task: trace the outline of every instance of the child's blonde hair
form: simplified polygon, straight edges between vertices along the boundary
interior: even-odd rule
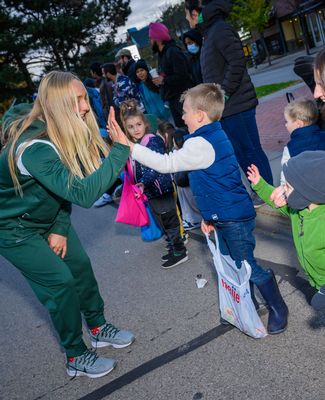
[[[17,143],[22,134],[29,128],[34,121],[38,120],[45,121],[44,131],[29,140],[44,137],[48,137],[55,146],[59,153],[62,161],[70,171],[71,177],[76,176],[83,178],[98,169],[101,164],[101,155],[107,156],[108,148],[101,137],[96,120],[90,106],[84,120],[79,115],[78,100],[71,83],[75,80],[81,82],[77,76],[69,72],[53,71],[44,76],[40,83],[37,97],[30,112],[5,125],[4,129],[8,150],[8,161],[10,173],[16,190],[22,197],[21,187],[17,176],[16,163],[16,151]],[[89,101],[87,96],[88,106]]]
[[[285,107],[284,112],[285,117],[289,118],[293,121],[301,120],[306,126],[308,126],[316,123],[318,119],[318,110],[316,105],[314,101],[305,97],[301,97],[291,102]]]
[[[225,102],[224,92],[219,84],[211,83],[203,83],[189,89],[183,93],[181,97],[181,102],[188,98],[190,102],[191,106],[194,110],[200,110],[206,112],[207,116],[212,122],[217,121],[221,119],[224,108]]]
[[[140,109],[136,100],[132,99],[131,100],[127,100],[121,103],[120,108],[120,117],[127,137],[130,141],[135,142],[135,140],[129,133],[127,127],[127,121],[129,118],[138,117],[142,120],[145,126],[145,133],[148,133],[149,128],[149,124],[144,114]]]

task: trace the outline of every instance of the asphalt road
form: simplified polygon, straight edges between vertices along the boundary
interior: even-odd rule
[[[107,206],[101,209],[85,210],[75,207],[73,213],[74,224],[91,258],[105,303],[106,317],[117,325],[135,331],[137,339],[130,348],[118,350],[107,348],[100,349],[99,354],[117,358],[118,366],[112,373],[100,379],[76,378],[71,380],[65,373],[64,358],[46,312],[38,303],[22,276],[4,260],[0,259],[1,276],[0,281],[0,398],[8,400],[64,399],[69,400],[96,400],[108,398],[114,400],[217,400],[221,399],[298,400],[324,399],[325,315],[315,314],[305,301],[306,282],[296,270],[297,262],[289,235],[288,226],[278,219],[264,215],[259,217],[256,231],[257,243],[256,255],[264,266],[273,267],[290,311],[289,327],[285,333],[256,340],[246,336],[236,329],[220,326],[215,276],[209,252],[199,232],[195,230],[188,245],[190,259],[188,263],[167,271],[160,269],[160,259],[164,245],[164,240],[153,243],[142,243],[137,229],[114,224],[115,207]],[[195,276],[200,273],[208,280],[208,285],[201,290],[195,286]],[[261,318],[266,321],[265,308]]]

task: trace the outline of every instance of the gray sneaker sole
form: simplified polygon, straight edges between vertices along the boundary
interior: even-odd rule
[[[93,374],[78,370],[70,369],[67,368],[67,374],[71,377],[82,376],[86,376],[93,379],[102,377],[108,374],[109,373],[116,367],[117,363],[116,361],[113,366],[109,369],[101,373],[95,374]]]
[[[119,349],[124,348],[129,346],[134,342],[135,338],[129,342],[125,344],[115,344],[103,341],[95,341],[91,340],[92,347],[95,348],[100,348],[104,347],[111,346],[114,348]]]

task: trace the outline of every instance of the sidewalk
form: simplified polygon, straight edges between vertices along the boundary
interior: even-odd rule
[[[274,186],[278,186],[280,181],[281,162],[282,152],[284,147],[289,139],[289,134],[285,127],[285,122],[283,114],[283,110],[287,103],[286,92],[292,92],[295,98],[302,96],[306,96],[312,98],[312,93],[304,83],[301,83],[261,98],[256,110],[256,117],[262,146],[268,156],[274,180]],[[268,206],[263,206],[257,210],[258,218],[270,219],[269,224],[275,223],[274,216],[277,222],[289,224],[289,219],[285,218]]]
[[[268,65],[267,61],[263,62],[263,63],[258,65],[257,68],[251,67],[247,70],[251,76],[257,74],[262,73],[280,68],[285,66],[292,65],[293,65],[296,58],[303,56],[307,56],[305,49],[300,51],[281,56],[277,57],[278,58],[271,59],[271,66]],[[323,48],[321,47],[316,47],[318,48],[311,49],[310,52],[310,56],[314,56]]]

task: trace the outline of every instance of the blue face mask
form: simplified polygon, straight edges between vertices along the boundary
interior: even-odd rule
[[[192,54],[197,54],[199,52],[200,48],[198,45],[194,44],[189,44],[187,47],[188,52]]]

